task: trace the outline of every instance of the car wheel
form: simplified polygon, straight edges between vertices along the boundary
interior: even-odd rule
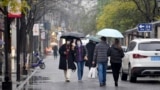
[[[121,76],[121,80],[123,81],[127,81],[127,77],[128,75],[127,74],[123,72],[123,71],[122,69]]]
[[[137,81],[137,77],[132,75],[130,65],[129,67],[129,81],[134,83],[135,82]]]

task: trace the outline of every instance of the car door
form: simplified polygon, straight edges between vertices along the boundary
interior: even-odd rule
[[[128,46],[126,51],[125,54],[125,55],[122,59],[122,67],[123,71],[127,73],[128,71],[128,67],[130,56],[131,56],[134,49],[136,45],[136,42],[131,42]]]

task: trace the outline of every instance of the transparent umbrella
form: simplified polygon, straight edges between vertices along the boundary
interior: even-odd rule
[[[57,45],[59,45],[55,42],[53,42],[49,44],[52,46]]]
[[[93,41],[96,42],[100,42],[100,41],[99,37],[95,36],[90,36],[86,38],[88,38],[88,39]]]
[[[123,38],[124,37],[121,32],[115,29],[106,28],[104,29],[103,29],[97,32],[96,34],[100,36],[108,37],[119,38]]]

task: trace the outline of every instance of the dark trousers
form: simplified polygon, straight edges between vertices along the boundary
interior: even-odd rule
[[[115,82],[118,82],[120,69],[121,67],[121,63],[111,63],[111,65],[113,76]]]
[[[2,75],[2,62],[0,62],[0,75]]]

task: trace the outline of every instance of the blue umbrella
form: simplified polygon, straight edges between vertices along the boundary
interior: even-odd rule
[[[119,31],[115,29],[114,29],[107,28],[103,29],[98,32],[97,31],[97,35],[107,37],[119,38],[123,38],[123,34],[122,36],[121,32],[119,32]]]
[[[100,42],[100,41],[99,37],[95,36],[90,36],[86,38],[88,38],[88,39],[93,41],[96,42]]]

